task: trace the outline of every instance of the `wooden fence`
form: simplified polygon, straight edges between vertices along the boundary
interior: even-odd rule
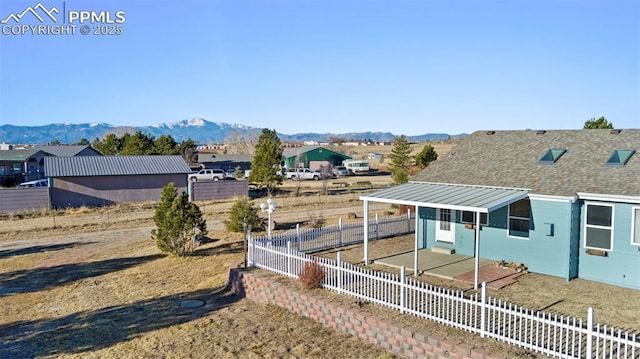
[[[273,241],[260,241],[249,237],[248,260],[250,265],[296,279],[306,262],[316,262],[322,265],[325,271],[324,288],[397,310],[486,337],[492,338],[551,356],[561,358],[615,358],[640,359],[640,339],[637,334],[593,323],[593,310],[589,307],[587,323],[581,319],[536,311],[488,297],[485,282],[480,293],[467,296],[461,291],[440,288],[406,276],[404,266],[399,274],[374,271],[342,261],[339,252],[336,260],[320,257],[315,257],[297,250],[296,245],[289,240],[284,247]]]

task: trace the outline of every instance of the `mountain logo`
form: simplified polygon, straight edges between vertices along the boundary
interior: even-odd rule
[[[0,22],[4,24],[12,20],[16,23],[20,23],[23,17],[30,13],[42,23],[46,22],[45,21],[45,15],[52,20],[57,23],[58,21],[54,14],[59,14],[59,10],[55,7],[53,7],[49,10],[43,5],[39,2],[34,6],[28,6],[25,10],[18,14],[12,13],[2,20]],[[38,10],[41,12],[39,14]]]

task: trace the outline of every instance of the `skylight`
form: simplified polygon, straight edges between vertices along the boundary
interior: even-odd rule
[[[635,152],[635,150],[615,150],[611,156],[606,163],[606,165],[617,166],[624,166],[631,157]]]
[[[539,163],[548,164],[554,164],[566,151],[566,149],[550,149],[539,159]]]

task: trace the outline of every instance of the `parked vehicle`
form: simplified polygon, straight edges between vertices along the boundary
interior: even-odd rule
[[[369,173],[370,170],[369,165],[367,161],[359,160],[344,160],[342,165],[351,170],[355,175],[361,174],[365,174]]]
[[[226,175],[224,170],[220,169],[203,169],[199,171],[188,176],[188,180],[194,182],[198,182],[215,181],[222,180],[226,179]]]
[[[344,166],[335,166],[332,168],[332,172],[335,177],[344,177],[353,175],[353,173],[351,170]]]
[[[322,178],[321,172],[317,171],[313,171],[308,168],[296,168],[287,170],[286,175],[286,179],[297,180],[318,180]]]
[[[17,188],[22,188],[41,187],[48,187],[48,179],[39,179],[41,180],[37,180],[20,183]]]

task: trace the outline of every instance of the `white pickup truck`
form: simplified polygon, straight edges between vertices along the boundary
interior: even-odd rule
[[[195,173],[193,173],[188,176],[188,180],[192,182],[200,182],[213,181],[224,180],[226,177],[225,171],[220,169],[203,169]]]
[[[290,169],[286,171],[286,178],[293,180],[318,180],[322,178],[322,174],[318,171],[313,171],[308,168],[293,168],[295,169]]]

